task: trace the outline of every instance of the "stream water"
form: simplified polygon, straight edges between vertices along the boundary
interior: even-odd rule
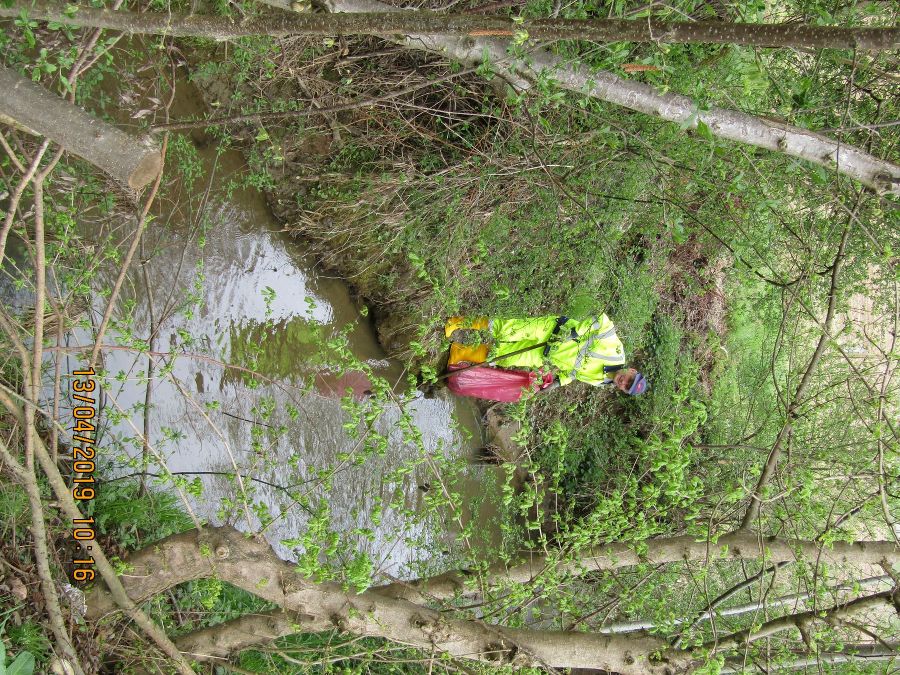
[[[153,473],[182,472],[186,480],[200,479],[203,492],[190,498],[191,508],[201,520],[257,531],[266,513],[278,516],[262,530],[280,556],[289,559],[298,552],[283,541],[298,538],[308,525],[310,514],[278,488],[258,482],[203,472],[241,473],[275,485],[298,485],[329,504],[331,526],[374,560],[375,571],[402,577],[414,573],[413,563],[442,550],[460,524],[474,517],[485,524],[477,530],[486,540],[497,539],[492,497],[498,494],[501,479],[494,467],[468,465],[455,489],[465,508],[461,521],[440,523],[416,517],[429,490],[440,483],[437,457],[470,457],[482,441],[475,407],[446,394],[414,400],[407,408],[426,448],[426,458],[399,430],[400,408],[392,403],[375,425],[389,440],[385,453],[354,465],[360,445],[348,435],[348,416],[338,400],[345,384],[361,389],[358,379],[339,379],[329,373],[323,341],[350,324],[349,345],[354,355],[393,383],[403,378],[403,365],[386,358],[367,319],[343,282],[318,273],[298,242],[278,230],[260,192],[223,188],[244,169],[242,156],[232,150],[221,154],[200,148],[203,172],[193,185],[165,186],[157,211],[119,297],[115,323],[103,341],[120,347],[103,351],[103,365],[111,380],[103,392],[106,427],[98,455],[115,464],[118,475],[133,471],[144,451],[142,437],[146,420]],[[77,330],[67,333],[63,373],[84,366],[91,331]],[[108,265],[93,280],[92,324],[98,324],[107,300],[96,291],[112,286],[118,266]],[[127,348],[131,339],[147,340],[154,328],[155,375],[147,383],[148,356]],[[83,226],[96,241],[110,234],[126,247],[133,223],[113,233],[86,218]],[[318,480],[320,468],[338,467],[327,488]],[[242,489],[251,495],[252,509],[236,503]],[[223,366],[230,363],[259,373],[255,386],[248,371]],[[182,101],[180,113],[198,106],[197,100]],[[197,97],[187,85],[178,98]],[[405,475],[390,475],[400,466],[410,467]],[[133,469],[121,468],[130,457]]]

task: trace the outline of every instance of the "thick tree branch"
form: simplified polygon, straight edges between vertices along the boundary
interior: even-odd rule
[[[860,149],[801,128],[766,120],[736,111],[718,108],[701,111],[691,98],[674,94],[660,94],[651,86],[620,78],[608,72],[592,70],[570,62],[547,51],[538,50],[521,59],[509,55],[507,41],[474,37],[453,38],[421,33],[389,38],[394,42],[411,49],[426,51],[473,66],[487,60],[495,71],[514,86],[525,90],[539,79],[550,79],[563,89],[602,100],[691,128],[701,120],[714,136],[794,156],[849,176],[879,192],[900,194],[900,166],[880,159]],[[375,0],[326,0],[330,10],[337,13],[402,12],[406,11]],[[261,0],[274,6],[288,8],[288,0]]]
[[[293,566],[277,558],[266,543],[253,540],[229,527],[190,532],[170,537],[129,557],[131,572],[122,578],[131,598],[138,602],[188,580],[213,576],[279,605],[282,609],[243,618],[182,637],[177,646],[194,657],[206,659],[224,658],[228,653],[294,632],[348,631],[357,635],[380,637],[423,648],[434,649],[459,657],[518,666],[596,667],[623,673],[654,673],[686,667],[696,657],[692,652],[669,650],[659,663],[650,656],[664,645],[656,638],[510,629],[478,622],[453,619],[397,596],[407,594],[409,585],[394,584],[357,595],[334,584],[312,582],[298,574]],[[741,534],[731,536],[730,554],[709,552],[714,559],[732,559],[766,551],[771,557],[796,555],[784,542],[772,541],[761,550],[758,541]],[[856,563],[898,558],[900,552],[890,543],[844,545],[836,559]],[[666,540],[659,551],[651,540],[647,559],[684,560],[707,553],[708,545],[679,539],[676,544]],[[604,558],[597,558],[598,564],[619,567],[644,561],[624,548],[609,547]],[[115,607],[103,592],[90,594],[88,617],[97,618]]]
[[[819,560],[830,565],[876,565],[885,560],[892,564],[900,563],[900,548],[893,542],[862,542],[854,543],[836,542],[830,549],[808,541],[767,538],[751,532],[738,532],[719,537],[714,544],[688,536],[651,540],[644,542],[647,551],[640,555],[626,544],[609,544],[585,551],[570,560],[555,561],[544,556],[535,556],[528,561],[510,568],[500,565],[490,566],[485,576],[488,583],[528,583],[552,566],[556,571],[578,576],[589,572],[610,570],[647,563],[652,565],[676,562],[706,562],[753,559],[765,559],[768,563],[777,564],[803,559],[812,562]],[[421,602],[437,598],[448,598],[459,592],[467,592],[473,575],[464,571],[454,570],[431,578],[405,583],[396,583],[378,589],[381,593],[415,602]]]
[[[123,184],[135,189],[142,188],[159,174],[162,168],[162,155],[151,141],[137,138],[91,115],[10,69],[0,66],[0,88],[4,93],[0,100],[0,111],[104,171]]]
[[[303,632],[322,632],[334,630],[335,626],[327,618],[307,613],[294,612],[278,608],[267,612],[247,615],[206,628],[191,632],[177,639],[176,646],[183,652],[199,660],[212,661],[223,659],[253,646],[263,645],[282,637]]]
[[[551,566],[557,572],[579,576],[590,572],[616,569],[643,564],[661,564],[674,562],[725,561],[764,558],[767,562],[776,563],[801,559],[836,565],[858,565],[900,564],[900,548],[892,542],[835,542],[830,549],[807,541],[766,538],[751,532],[743,532],[721,536],[713,544],[687,536],[645,541],[646,553],[639,555],[626,544],[610,544],[586,551],[572,560],[555,560],[542,556],[535,556],[527,562],[508,568],[503,565],[492,565],[485,573],[485,581],[489,584],[532,582]],[[476,575],[468,571],[453,570],[437,576],[409,582],[396,582],[369,591],[393,599],[417,603],[449,598],[459,593],[471,592]],[[192,568],[172,567],[146,578],[139,576],[124,576],[122,581],[130,596],[140,602],[179,584],[195,578]],[[131,562],[151,570],[157,553],[155,546],[132,555]],[[112,609],[98,601],[93,610],[100,613]],[[292,578],[303,579],[292,571]]]
[[[512,85],[525,89],[539,79],[552,79],[560,88],[599,99],[692,128],[702,121],[712,135],[794,156],[850,176],[878,192],[900,194],[900,166],[878,158],[858,148],[800,128],[725,109],[713,108],[703,111],[688,97],[672,94],[659,94],[653,87],[573,64],[547,51],[538,50],[523,58],[508,55],[509,42],[480,37],[486,35],[510,35],[510,26],[495,30],[467,30],[453,25],[452,15],[437,15],[400,9],[374,0],[328,0],[333,17],[310,14],[249,19],[239,24],[218,17],[140,14],[83,8],[68,17],[62,5],[44,2],[0,8],[0,16],[17,17],[24,8],[29,17],[82,26],[97,26],[132,32],[227,39],[244,35],[265,34],[276,36],[304,33],[325,35],[359,33],[381,35],[410,48],[432,52],[473,66],[486,60]],[[531,38],[558,39],[569,34],[542,32],[537,25],[515,26],[516,31],[526,30]],[[288,0],[262,0],[274,6],[290,10]],[[466,21],[486,18],[463,15],[459,19]],[[898,39],[892,33],[888,39],[892,45]],[[599,34],[590,39],[604,39]]]
[[[834,606],[826,610],[816,610],[784,616],[767,622],[756,629],[747,629],[707,644],[706,648],[728,651],[741,648],[754,641],[772,636],[783,631],[793,628],[803,630],[814,622],[821,621],[834,626],[849,618],[884,606],[895,612],[896,590],[891,590],[853,600],[844,604]]]
[[[280,608],[266,612],[245,616],[184,635],[175,642],[182,651],[196,657],[221,659],[255,645],[263,644],[282,637],[300,632],[316,632],[330,630],[334,627],[326,622],[317,623]],[[714,616],[734,616],[762,610],[794,605],[807,599],[810,594],[804,592],[767,601],[755,602],[719,610],[711,609],[693,619],[691,627]],[[653,629],[657,624],[644,620],[605,625],[597,631],[604,634],[631,633]],[[856,587],[848,585],[839,587],[831,591],[861,589],[884,583],[891,577],[885,576],[862,579]],[[674,623],[686,623],[692,619],[688,618]],[[679,644],[675,643],[672,648],[679,649]],[[373,589],[373,592],[380,592],[384,589]]]
[[[669,22],[652,19],[526,19],[518,21],[506,16],[438,13],[427,11],[392,13],[374,10],[363,13],[326,15],[309,13],[254,17],[238,22],[224,17],[189,14],[116,11],[79,6],[77,11],[68,11],[65,4],[37,0],[26,5],[0,10],[0,16],[17,17],[24,8],[30,18],[57,22],[77,26],[111,29],[136,34],[155,34],[182,37],[202,37],[221,40],[257,35],[280,37],[291,35],[323,36],[367,34],[386,37],[401,34],[427,34],[439,36],[512,36],[522,34],[539,41],[576,39],[604,42],[707,43],[818,49],[823,48],[869,50],[890,50],[900,47],[900,27],[883,28],[820,26],[789,23],[779,24],[730,23],[713,21]]]

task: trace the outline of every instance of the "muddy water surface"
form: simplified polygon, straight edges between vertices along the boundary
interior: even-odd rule
[[[142,436],[146,427],[152,472],[161,474],[168,470],[202,482],[202,492],[189,501],[200,519],[255,530],[266,513],[278,516],[263,532],[283,558],[297,553],[288,541],[302,535],[311,515],[277,486],[328,498],[332,528],[348,533],[364,530],[349,538],[374,558],[376,570],[402,576],[410,572],[409,564],[444,548],[458,523],[430,524],[417,518],[423,500],[440,484],[434,461],[413,461],[422,455],[397,428],[401,410],[392,404],[375,426],[390,438],[385,454],[354,466],[361,448],[347,433],[348,416],[338,398],[347,386],[360,394],[366,387],[365,379],[333,370],[335,357],[321,344],[351,324],[349,343],[354,355],[393,383],[403,380],[403,366],[386,358],[361,307],[341,281],[317,273],[299,243],[280,232],[258,191],[223,189],[245,169],[241,156],[233,151],[218,154],[210,147],[199,149],[204,173],[191,185],[168,184],[161,194],[156,222],[151,225],[123,289],[114,326],[103,342],[128,347],[130,339],[152,340],[154,377],[147,382],[148,356],[121,348],[104,351],[104,365],[112,381],[105,390],[104,415],[110,423],[101,445],[108,458],[128,456],[137,462],[144,451]],[[407,407],[429,456],[469,457],[481,443],[477,414],[469,402],[443,395],[414,401]],[[490,500],[497,494],[499,477],[493,468],[470,466],[458,490],[480,536],[495,540],[496,522]],[[176,116],[197,109],[196,94],[185,82]],[[70,348],[89,345],[89,333],[85,331],[68,336]],[[98,276],[94,289],[110,287],[116,273],[113,268]],[[327,487],[321,484],[319,469],[340,466]],[[95,326],[103,312],[105,300],[97,294],[92,311]],[[250,475],[272,485],[217,475],[208,472]],[[72,371],[83,364],[83,357],[70,354],[64,367]],[[242,491],[250,496],[254,509],[238,504],[235,495]],[[387,474],[408,463],[410,473],[389,478]],[[110,232],[85,222],[98,240]],[[117,236],[127,241],[129,225]]]

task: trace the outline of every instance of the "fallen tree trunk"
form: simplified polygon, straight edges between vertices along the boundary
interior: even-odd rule
[[[737,532],[718,537],[714,543],[688,536],[648,540],[642,543],[643,554],[636,553],[633,547],[625,544],[608,544],[586,550],[568,560],[557,560],[541,555],[514,566],[494,565],[483,575],[489,584],[530,582],[551,567],[558,573],[565,573],[577,576],[591,572],[617,569],[646,563],[655,565],[676,562],[706,562],[763,559],[769,564],[803,559],[813,565],[820,563],[830,566],[891,565],[900,564],[900,549],[893,541],[845,543],[836,541],[830,549],[811,541],[769,538],[753,532]],[[462,570],[452,570],[443,574],[415,581],[391,584],[378,589],[379,593],[415,602],[420,602],[451,597],[457,593],[472,592],[468,584],[473,575]]]
[[[341,629],[360,635],[381,637],[420,647],[434,648],[459,656],[493,662],[564,667],[590,667],[591,663],[619,672],[657,672],[648,656],[665,645],[654,638],[506,629],[473,621],[454,620],[417,604],[470,591],[467,572],[454,571],[428,579],[390,584],[358,595],[331,584],[315,584],[298,574],[293,566],[278,559],[267,545],[250,539],[230,528],[213,528],[200,535],[195,531],[169,538],[133,555],[128,561],[133,571],[121,579],[130,597],[138,603],[188,580],[214,576],[278,604],[282,609],[241,618],[179,638],[178,648],[197,658],[222,658],[235,651],[292,633]],[[891,542],[837,543],[829,550],[810,542],[761,538],[753,533],[741,532],[720,537],[715,544],[686,537],[645,541],[645,554],[639,555],[626,545],[612,544],[592,549],[573,561],[556,561],[540,556],[510,569],[499,565],[487,571],[487,583],[529,582],[552,565],[556,570],[577,575],[591,571],[616,569],[644,563],[659,564],[670,562],[765,558],[770,562],[803,558],[832,565],[893,564],[900,562],[900,549]],[[89,600],[89,618],[97,618],[117,608],[106,594],[94,593]],[[689,652],[669,652],[669,666],[693,658]]]
[[[192,657],[207,660],[223,659],[235,651],[292,633],[336,630],[362,636],[378,637],[432,651],[511,667],[599,668],[618,673],[670,673],[688,670],[702,655],[689,650],[672,650],[659,638],[641,635],[632,637],[574,632],[513,629],[472,620],[461,620],[404,599],[392,597],[389,586],[357,594],[333,583],[315,583],[300,575],[292,564],[280,560],[266,543],[252,539],[228,526],[174,535],[129,557],[129,573],[121,578],[132,600],[139,602],[189,580],[215,577],[278,605],[280,610],[244,617],[181,637],[177,647]],[[653,556],[653,540],[647,557],[655,561],[692,559],[699,547],[684,548],[686,537],[664,541],[660,554]],[[97,619],[116,608],[105,592],[96,590],[88,595],[88,618]],[[644,560],[613,546],[607,550],[609,568],[622,567]],[[883,547],[854,544],[851,550],[869,561],[885,560]],[[757,638],[757,634],[738,633],[722,641],[722,646],[730,649]],[[872,601],[851,603],[853,611],[888,601],[890,593],[873,596]],[[775,632],[793,625],[788,618],[764,627]],[[770,542],[774,556],[785,550],[785,542]],[[748,536],[740,533],[729,548],[735,549]],[[734,549],[730,560],[749,555]],[[842,609],[835,611],[835,618],[844,615]],[[710,545],[710,552],[725,547]],[[811,620],[804,613],[797,620]],[[622,559],[611,558],[614,550]]]
[[[300,617],[293,612],[277,609],[265,613],[242,617],[187,634],[176,641],[177,648],[195,657],[223,659],[246,648],[300,632],[319,632],[333,629],[334,625],[320,617]],[[732,651],[750,643],[792,628],[805,630],[818,620],[833,625],[849,617],[864,613],[874,608],[883,607],[889,610],[894,607],[894,591],[888,591],[856,599],[834,607],[784,616],[767,622],[756,630],[741,631],[706,645],[697,652],[700,659],[705,650]],[[764,603],[758,602],[738,608],[717,612],[721,617],[751,611],[772,610],[789,602]],[[620,626],[626,630],[600,630],[602,634],[622,633],[654,628],[652,621]],[[668,651],[671,662],[682,662],[691,658],[693,651],[672,649]],[[782,600],[790,601],[802,596],[793,596]]]
[[[524,60],[508,55],[508,42],[480,37],[451,38],[426,34],[412,34],[390,39],[410,49],[425,51],[470,65],[476,65],[486,61],[513,86],[526,90],[539,78],[550,78],[562,89],[599,99],[691,128],[702,121],[713,136],[782,153],[820,165],[855,179],[879,193],[900,195],[900,166],[876,157],[861,149],[801,128],[764,119],[740,112],[716,107],[703,111],[688,97],[671,93],[661,94],[649,85],[623,79],[604,71],[594,72],[583,66],[571,63],[545,50],[533,51]],[[334,12],[356,13],[367,12],[409,12],[375,0],[327,0],[327,7]],[[289,10],[289,0],[262,0],[268,4]]]
[[[84,159],[105,172],[121,183],[135,189],[140,189],[155,179],[162,169],[162,156],[156,145],[148,140],[135,137],[97,118],[8,68],[0,66],[0,112],[27,128],[50,139],[68,151]]]
[[[299,631],[337,630],[362,636],[377,637],[457,657],[516,667],[599,668],[628,675],[668,673],[685,668],[688,664],[672,657],[657,659],[652,655],[666,647],[665,642],[653,637],[634,638],[573,632],[512,629],[472,620],[454,619],[432,609],[372,592],[357,594],[333,583],[314,583],[300,576],[293,565],[278,559],[267,544],[250,538],[228,526],[174,535],[129,557],[129,573],[122,578],[133,600],[141,601],[187,580],[214,577],[281,606],[286,612],[280,619]],[[228,644],[238,644],[231,638],[227,643],[214,628],[182,640],[181,647],[200,659],[215,656]],[[116,608],[104,592],[94,591],[88,595],[88,618],[95,619]],[[270,617],[244,617],[245,634],[266,633]],[[265,639],[257,635],[256,644]]]
[[[639,554],[628,544],[608,544],[589,549],[570,559],[537,555],[522,563],[511,567],[500,564],[489,567],[482,577],[488,585],[530,583],[551,567],[556,574],[566,574],[576,577],[590,572],[612,570],[643,564],[656,565],[675,562],[707,562],[764,559],[769,563],[804,560],[810,565],[823,564],[830,566],[900,565],[900,548],[893,542],[835,542],[830,549],[810,541],[769,538],[745,531],[721,536],[713,543],[687,536],[642,541],[643,552]],[[473,574],[465,570],[452,570],[439,575],[407,582],[396,582],[372,589],[369,593],[418,604],[430,602],[476,591]],[[142,601],[171,587],[192,579],[193,569],[186,567],[165,570],[165,575],[157,574],[153,584],[143,577],[126,576],[122,581],[130,596]],[[153,556],[153,551],[135,554],[134,561]],[[95,611],[100,613],[111,610],[111,606],[96,604]],[[303,579],[299,575],[292,573],[292,578]]]

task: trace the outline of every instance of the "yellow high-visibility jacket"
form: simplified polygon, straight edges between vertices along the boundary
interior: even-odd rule
[[[504,367],[516,367],[532,369],[551,368],[556,374],[561,384],[565,385],[576,379],[595,386],[610,383],[609,372],[625,365],[624,347],[616,335],[614,324],[606,314],[580,320],[568,319],[554,332],[560,317],[550,316],[521,319],[490,319],[488,329],[495,342],[489,358],[500,357],[494,363]],[[505,358],[501,356],[549,340],[549,350],[540,347]]]

